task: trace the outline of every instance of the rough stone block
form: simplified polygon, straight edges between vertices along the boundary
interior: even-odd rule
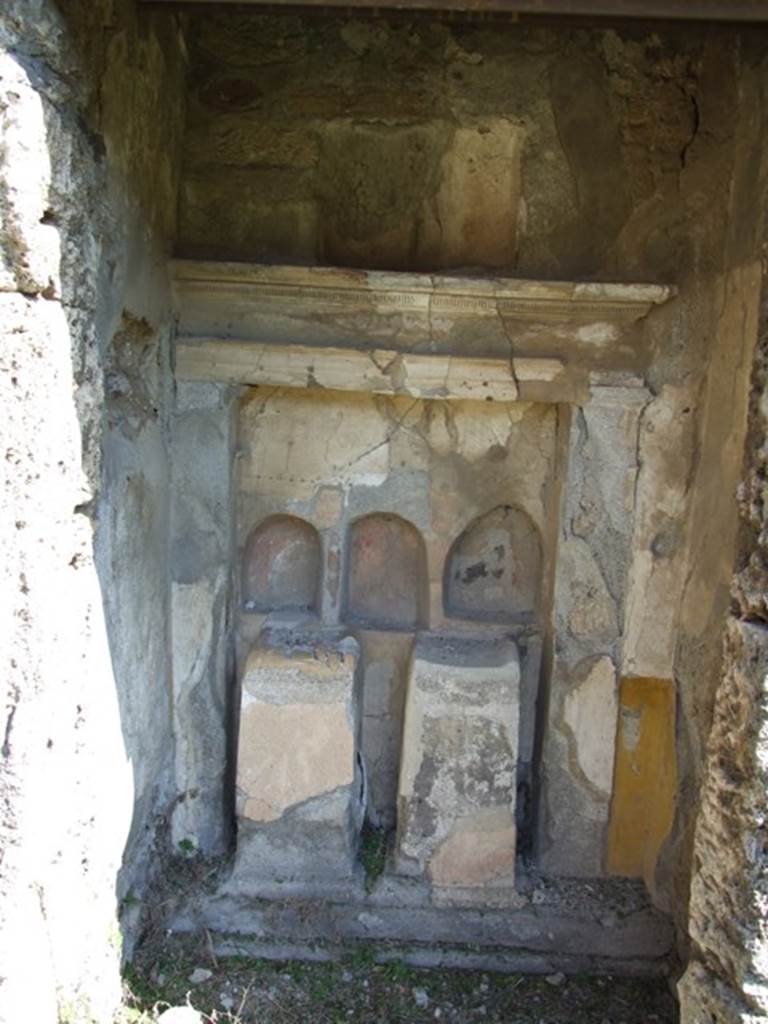
[[[425,874],[438,887],[477,887],[514,884],[516,837],[515,815],[519,709],[519,661],[516,647],[511,641],[496,644],[434,640],[417,644],[405,716],[403,751],[400,776],[397,868],[403,874]]]
[[[305,880],[351,876],[354,866],[361,807],[356,751],[358,730],[354,683],[358,646],[352,638],[299,644],[265,639],[249,655],[243,675],[237,764],[236,805],[239,826],[237,874],[242,879]]]
[[[679,988],[684,1021],[712,1020],[726,1024],[751,1024],[768,1019],[768,928],[766,922],[768,859],[766,852],[766,792],[768,785],[768,630],[763,623],[749,623],[730,618],[726,625],[723,650],[723,674],[716,698],[708,746],[706,772],[694,842],[694,868],[690,892],[689,932],[692,942],[691,962]]]

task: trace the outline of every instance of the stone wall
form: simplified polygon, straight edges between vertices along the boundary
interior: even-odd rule
[[[167,590],[169,348],[171,321],[166,261],[174,228],[184,63],[174,18],[138,17],[132,2],[67,3],[65,16],[50,0],[10,0],[0,14],[0,319],[2,327],[3,482],[0,513],[3,621],[0,630],[6,707],[0,786],[3,804],[2,927],[0,1017],[49,1021],[109,1020],[120,997],[120,945],[135,938],[135,899],[147,880],[156,819],[172,795]]]
[[[604,872],[608,845],[616,871],[643,872],[659,904],[674,911],[684,932],[693,816],[719,663],[721,630],[736,536],[735,503],[759,281],[760,229],[751,198],[763,188],[760,142],[764,117],[759,40],[719,26],[591,28],[399,16],[360,18],[227,12],[189,16],[190,86],[177,251],[181,256],[411,270],[464,270],[542,278],[656,281],[676,285],[678,298],[647,316],[635,363],[648,391],[628,422],[616,411],[577,413],[564,491],[564,519],[558,554],[589,561],[586,593],[553,595],[564,637],[563,649],[544,651],[545,672],[558,679],[554,699],[543,701],[537,856],[556,874]],[[676,743],[655,768],[672,763],[679,777],[673,819],[669,794],[647,842],[642,831],[617,844],[605,785],[606,765],[595,766],[585,722],[591,693],[603,695],[592,704],[628,723],[637,712],[636,694],[656,693],[659,731]],[[595,492],[589,467],[609,465],[612,455],[590,431],[590,417],[614,415],[626,455],[607,495]],[[602,622],[612,624],[595,649],[579,633],[585,616],[568,612],[588,600],[601,605]],[[613,821],[630,821],[633,799],[653,800],[653,770],[640,794],[630,785]],[[636,519],[611,518],[604,509],[621,494]],[[484,338],[466,337],[466,348],[483,355]]]
[[[739,494],[742,531],[739,560],[731,589],[731,613],[726,624],[722,678],[715,697],[714,720],[708,743],[706,773],[696,827],[690,909],[691,960],[680,986],[682,1020],[692,1023],[743,1024],[765,1020],[768,1013],[768,878],[766,812],[768,749],[768,607],[767,603],[765,474],[768,445],[766,398],[768,391],[768,303],[764,289],[761,312],[760,340],[754,367],[745,475]]]
[[[730,116],[739,86],[739,39],[732,31],[713,29],[594,29],[397,18],[363,19],[260,15],[229,10],[190,19],[191,83],[180,207],[179,251],[185,255],[426,271],[463,266],[500,267],[524,276],[563,279],[582,277],[672,280],[713,269],[726,219],[725,197],[716,187],[729,179],[733,157],[728,145],[736,130]]]

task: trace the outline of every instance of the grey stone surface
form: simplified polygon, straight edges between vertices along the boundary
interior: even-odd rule
[[[230,766],[229,731],[234,720],[228,662],[232,551],[231,532],[233,417],[230,392],[224,387],[207,387],[178,383],[176,391],[176,407],[171,436],[172,478],[170,570],[170,592],[173,638],[172,654],[176,800],[172,818],[172,838],[175,846],[186,841],[205,854],[222,853],[228,842],[227,808],[225,801],[225,779]]]
[[[157,817],[165,811],[171,792],[167,585],[168,468],[167,439],[171,320],[170,283],[164,261],[174,220],[183,63],[177,35],[165,19],[139,19],[130,3],[57,4],[11,0],[0,12],[0,301],[3,338],[0,374],[3,411],[2,550],[2,652],[6,708],[0,787],[3,802],[0,958],[3,964],[0,1017],[44,1022],[110,1020],[120,997],[121,944],[130,953],[137,921],[128,913],[118,920],[118,901],[141,892],[150,872]]]
[[[553,618],[556,639],[541,763],[541,799],[537,839],[540,863],[545,870],[564,876],[600,875],[604,869],[605,840],[612,789],[612,774],[618,703],[618,670],[623,632],[626,577],[631,562],[639,422],[648,396],[644,389],[594,388],[592,403],[575,411],[571,424],[567,466],[564,470],[566,492],[556,561]]]
[[[361,883],[342,900],[324,900],[306,896],[291,900],[274,893],[273,898],[249,898],[229,893],[227,883],[218,895],[188,899],[172,921],[173,930],[184,932],[208,927],[229,953],[250,949],[293,949],[303,956],[333,955],[339,944],[355,940],[368,942],[384,956],[410,947],[415,956],[419,950],[425,967],[439,963],[517,965],[534,970],[591,970],[633,973],[665,973],[674,935],[669,921],[648,907],[646,898],[635,883],[591,883],[588,891],[573,882],[546,889],[543,900],[533,901],[533,892],[518,897],[516,905],[477,909],[433,905],[430,884],[414,880],[383,880],[367,895]]]

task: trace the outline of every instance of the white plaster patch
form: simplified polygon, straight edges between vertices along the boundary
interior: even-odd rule
[[[619,331],[616,325],[606,322],[596,322],[579,327],[576,333],[579,341],[589,345],[600,346],[608,345],[617,340],[619,335]]]
[[[578,684],[566,695],[564,703],[564,719],[573,736],[579,767],[592,785],[607,797],[611,794],[617,717],[616,673],[612,660],[605,655],[595,662],[586,678]]]

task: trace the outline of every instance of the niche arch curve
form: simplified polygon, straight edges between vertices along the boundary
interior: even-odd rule
[[[533,618],[538,610],[542,568],[542,547],[538,527],[525,511],[516,505],[498,505],[470,522],[454,541],[446,558],[443,583],[443,607],[446,617],[489,622],[512,622]]]
[[[348,530],[346,567],[343,602],[343,618],[349,623],[376,628],[396,630],[414,630],[427,625],[429,588],[425,542],[419,530],[410,522],[396,513],[369,513],[353,521]]]
[[[289,514],[276,514],[267,517],[254,527],[247,538],[242,559],[242,599],[245,610],[259,612],[288,611],[317,611],[320,591],[321,545],[319,534],[315,527],[304,519]]]

